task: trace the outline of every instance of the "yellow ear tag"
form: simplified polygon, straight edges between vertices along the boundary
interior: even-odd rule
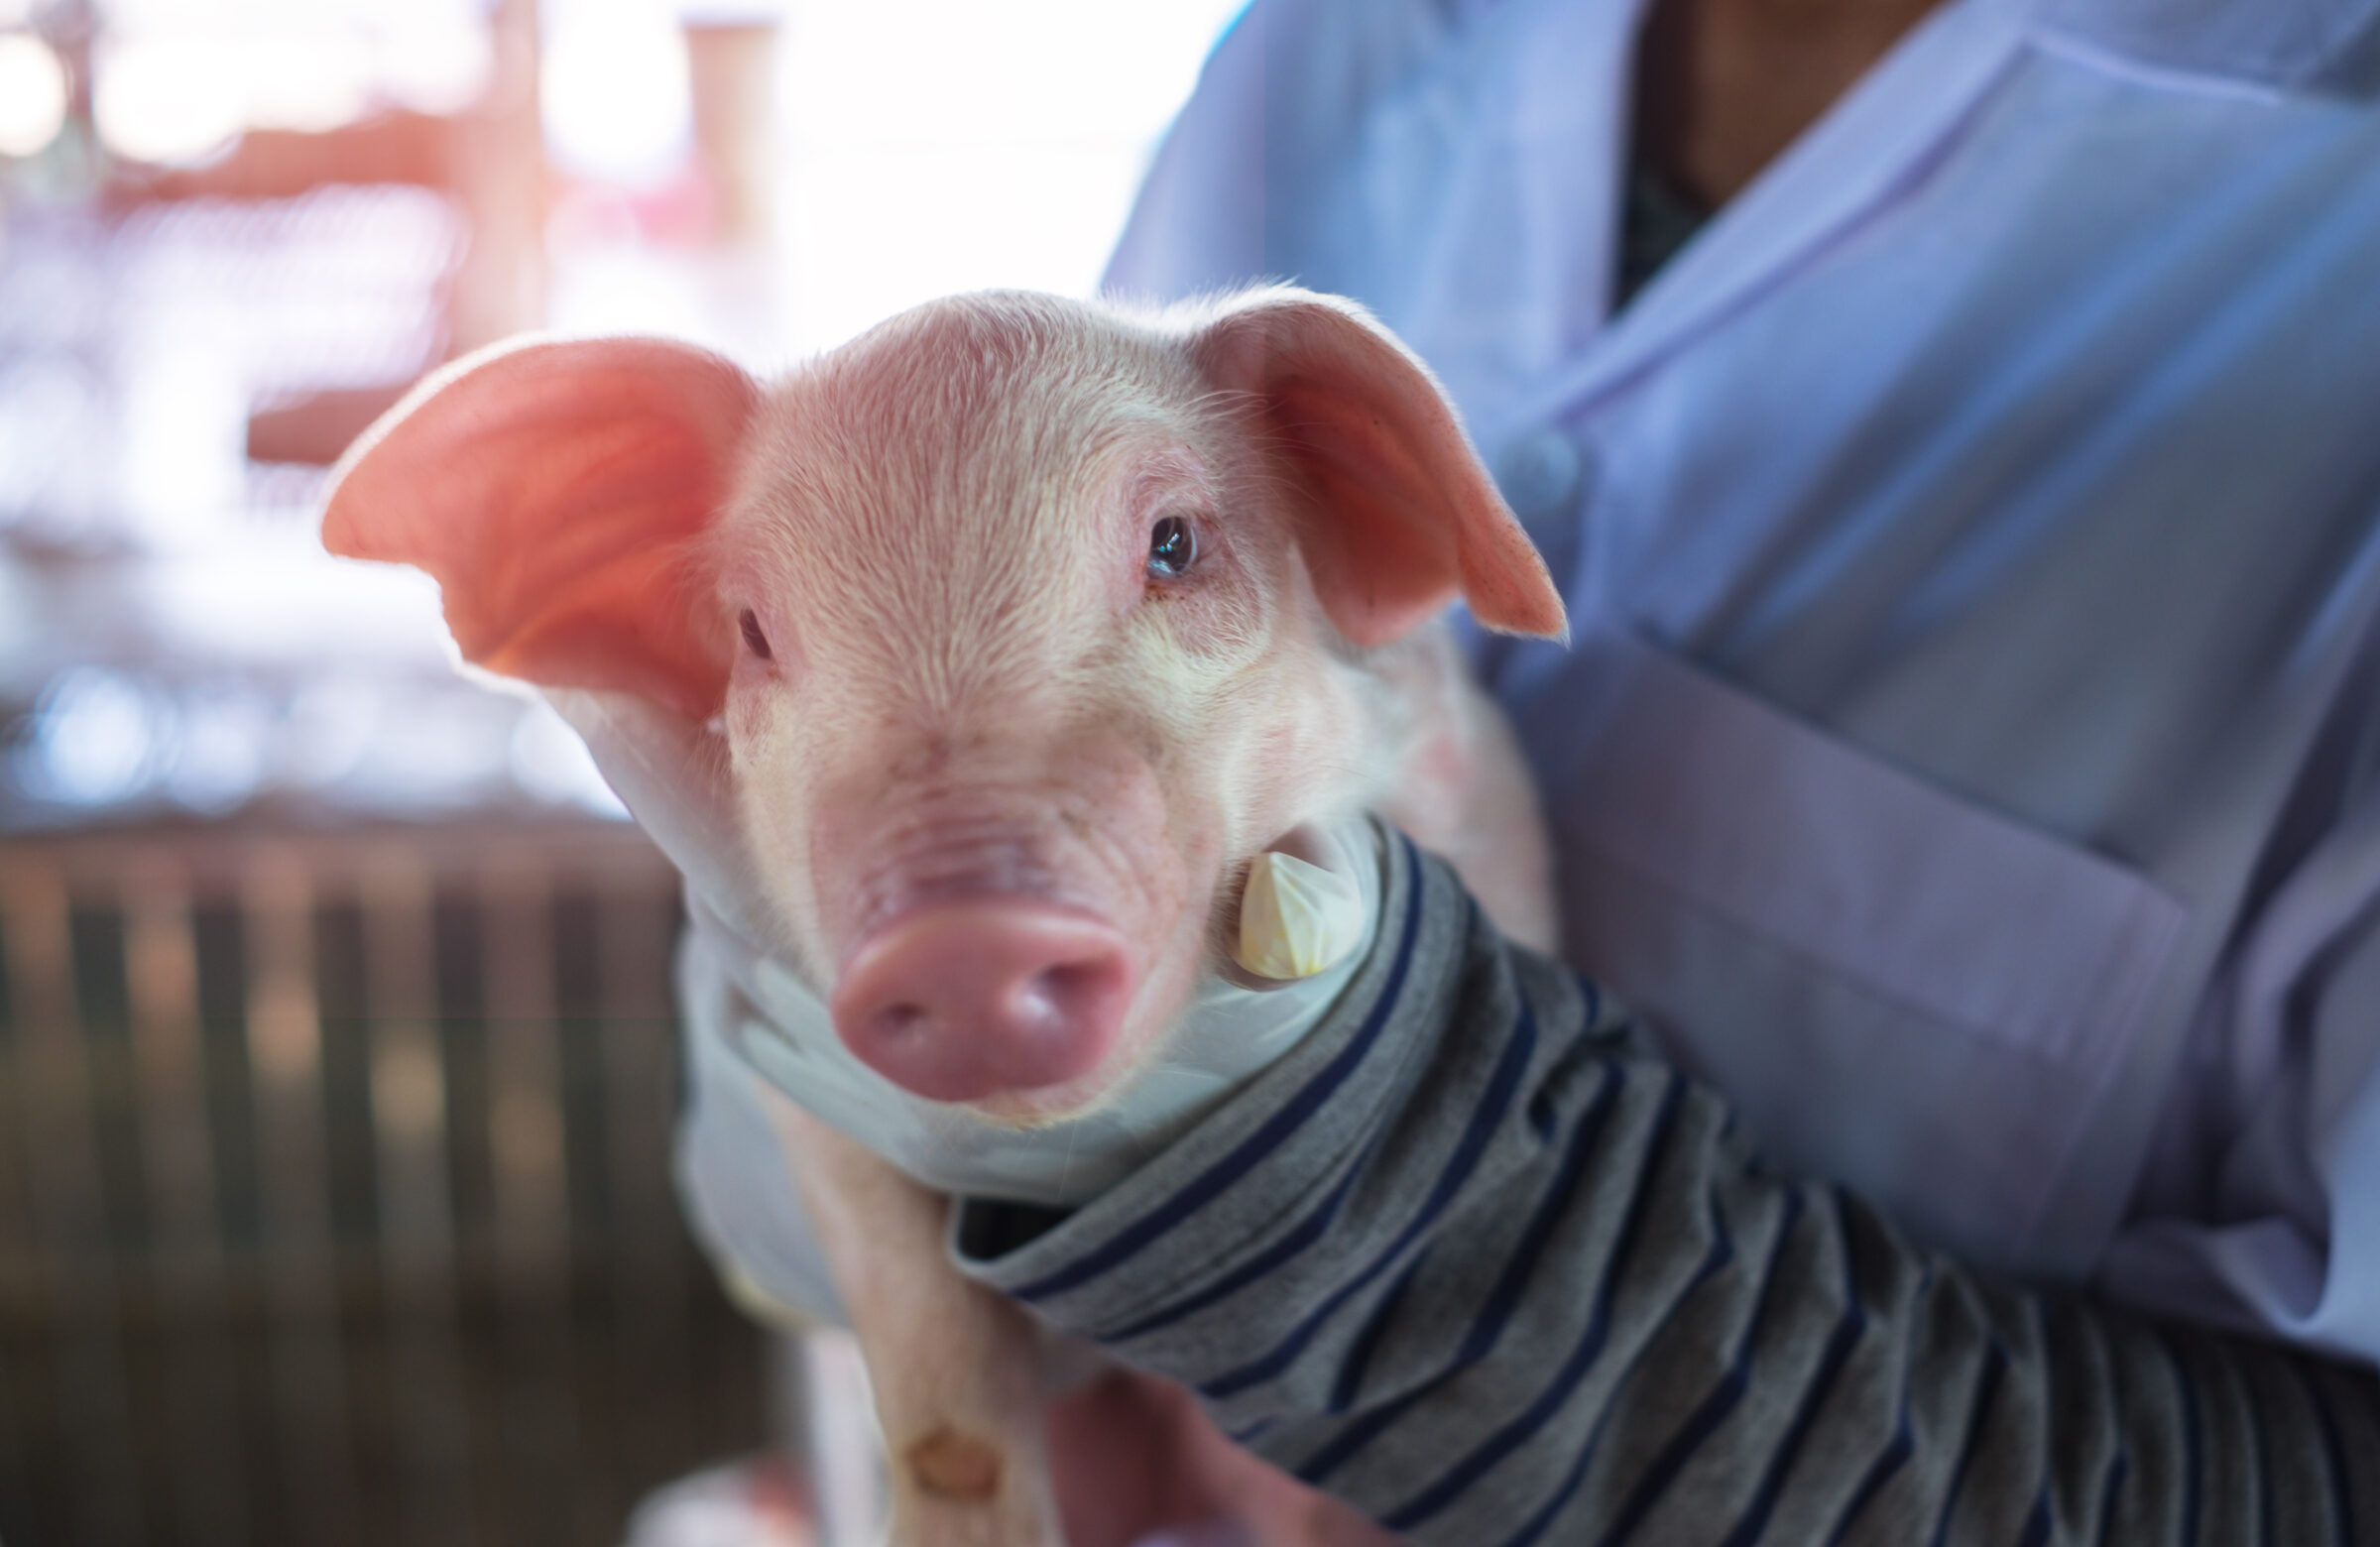
[[[1304,979],[1323,972],[1340,962],[1362,939],[1366,922],[1362,898],[1354,880],[1283,853],[1267,851],[1254,858],[1243,896],[1237,958],[1241,967],[1258,977],[1277,980]]]

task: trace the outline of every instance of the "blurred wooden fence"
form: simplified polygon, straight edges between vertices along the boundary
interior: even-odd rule
[[[679,915],[673,874],[633,830],[579,826],[275,838],[103,836],[0,842],[0,1537],[11,1547],[74,1544],[450,1547],[613,1543],[628,1505],[654,1483],[762,1442],[762,1339],[720,1297],[679,1224],[666,1165],[676,1079],[667,965]]]

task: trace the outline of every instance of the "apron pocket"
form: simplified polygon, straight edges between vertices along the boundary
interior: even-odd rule
[[[1512,709],[1543,780],[1560,850],[1569,957],[1612,986],[1678,1061],[1726,1091],[1768,1155],[1792,1169],[1849,1184],[1918,1233],[1982,1264],[2019,1270],[2076,1143],[2124,1057],[2188,913],[2178,901],[2127,868],[1947,793],[1726,684],[1642,639],[1609,631],[1589,637],[1538,714],[1525,693]]]

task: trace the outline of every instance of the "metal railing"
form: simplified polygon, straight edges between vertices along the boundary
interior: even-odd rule
[[[763,1338],[722,1299],[683,1232],[667,1175],[676,1058],[667,966],[679,916],[674,873],[632,829],[577,824],[295,836],[117,834],[0,842],[0,1539],[20,1544],[500,1544],[616,1542],[627,1507],[653,1484],[763,1441]]]

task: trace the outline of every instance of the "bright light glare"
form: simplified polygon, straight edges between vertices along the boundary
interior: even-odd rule
[[[197,162],[221,148],[241,131],[245,118],[244,63],[236,50],[196,34],[148,32],[117,40],[103,49],[97,61],[93,110],[99,134],[111,151],[133,160],[168,165]]]
[[[576,0],[550,8],[540,51],[540,106],[548,148],[567,170],[608,180],[633,184],[658,181],[679,163],[689,142],[691,118],[685,46],[672,14],[655,0]]]
[[[182,706],[172,768],[165,777],[166,793],[180,806],[208,815],[223,815],[256,793],[265,775],[266,751],[276,730],[274,705],[256,692],[234,688],[201,694]]]
[[[129,678],[94,666],[68,671],[49,688],[36,712],[33,738],[18,749],[20,779],[37,796],[70,804],[105,805],[130,797],[148,785],[172,736],[158,705]]]
[[[979,0],[879,0],[867,5],[808,4],[795,9],[783,58],[787,76],[781,93],[799,138],[821,144],[939,144],[1021,140],[1087,142],[1123,138],[1142,143],[1162,130],[1187,95],[1213,43],[1247,0],[1147,0],[1124,6],[1112,0],[1038,0],[1028,5],[985,5]]]
[[[121,156],[170,165],[202,160],[246,127],[321,132],[349,124],[383,103],[447,114],[466,108],[484,91],[491,64],[487,26],[477,0],[106,0],[94,105],[102,136]]]
[[[469,107],[484,92],[492,67],[492,52],[485,28],[471,15],[409,12],[391,19],[382,32],[376,55],[382,88],[403,105],[423,113],[452,114]]]
[[[243,51],[247,126],[322,132],[360,119],[371,101],[374,71],[364,36],[350,29],[313,29],[256,36]]]
[[[1085,295],[1095,286],[1155,143],[1186,96],[1211,46],[1245,0],[1039,0],[1033,5],[987,5],[978,0],[878,0],[862,5],[812,3],[795,8],[785,36],[777,94],[786,125],[787,224],[797,344],[828,345],[891,312],[947,292],[998,285]]]
[[[0,156],[29,157],[40,153],[54,140],[63,125],[67,101],[67,82],[63,68],[53,51],[39,39],[25,34],[0,35]]]

